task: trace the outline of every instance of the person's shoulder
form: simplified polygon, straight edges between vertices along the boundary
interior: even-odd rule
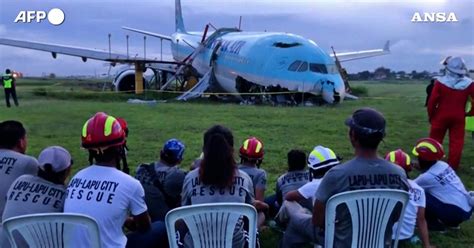
[[[288,172],[287,172],[283,174],[278,177],[277,182],[279,182],[283,180],[284,180],[284,178],[290,173]]]
[[[408,182],[411,188],[416,189],[420,191],[423,191],[424,193],[424,189],[415,182],[414,180],[408,179]]]
[[[239,169],[237,169],[237,175],[239,175],[239,176],[249,180],[251,180],[251,179],[248,173],[243,170]]]

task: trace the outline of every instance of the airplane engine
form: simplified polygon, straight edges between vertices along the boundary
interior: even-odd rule
[[[113,83],[114,86],[116,91],[120,91],[125,92],[134,93],[135,89],[135,73],[134,69],[125,69],[116,74]],[[143,87],[144,89],[147,84],[147,80],[144,76],[143,79]]]

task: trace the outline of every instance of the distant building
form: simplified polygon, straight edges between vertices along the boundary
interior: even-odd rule
[[[469,70],[468,74],[470,78],[473,78],[474,80],[474,69],[470,69],[472,70]]]

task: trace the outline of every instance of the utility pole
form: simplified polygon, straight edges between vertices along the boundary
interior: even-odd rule
[[[129,36],[127,33],[126,38],[127,53],[127,61],[129,58]]]
[[[109,59],[111,59],[111,35],[109,32],[108,37],[109,51]]]

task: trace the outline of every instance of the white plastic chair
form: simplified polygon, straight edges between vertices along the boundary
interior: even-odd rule
[[[176,232],[175,223],[180,220],[184,221],[193,240],[193,244],[195,248],[231,248],[233,235],[235,227],[239,219],[243,216],[247,217],[249,222],[248,239],[249,248],[255,247],[257,227],[257,212],[255,208],[249,204],[239,203],[211,203],[209,204],[200,204],[189,206],[185,206],[171,210],[166,216],[165,219],[169,243],[171,248],[177,248],[178,244]]]
[[[46,213],[44,214],[33,214],[14,217],[4,220],[3,225],[4,232],[7,236],[13,248],[20,246],[16,242],[18,237],[17,232],[21,235],[28,245],[30,247],[45,247],[49,248],[72,247],[74,246],[73,242],[76,234],[84,232],[88,234],[89,242],[89,247],[101,247],[100,235],[97,222],[92,218],[86,215],[63,213]]]
[[[397,204],[401,204],[401,212],[399,218],[403,217],[409,197],[408,192],[400,190],[388,189],[369,189],[365,190],[359,190],[340,193],[333,196],[328,200],[326,205],[325,230],[325,248],[333,248],[336,220],[336,207],[342,204],[346,204],[351,216],[352,224],[352,248],[379,248],[384,247],[384,238],[386,229],[393,227],[388,225],[390,217],[396,209]],[[395,234],[395,238],[393,247],[397,248],[398,244],[398,239],[401,225],[399,224]]]

